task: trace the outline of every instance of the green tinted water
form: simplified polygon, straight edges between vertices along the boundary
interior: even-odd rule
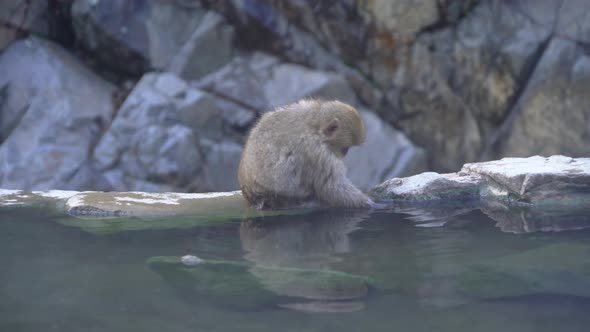
[[[38,209],[2,209],[0,215],[0,331],[393,331],[587,331],[590,319],[590,231],[583,228],[588,223],[585,215],[567,216],[559,227],[572,229],[559,232],[507,233],[531,227],[506,226],[477,210],[443,214],[417,210],[412,215],[389,212],[316,212],[304,215],[285,216],[165,230],[157,228],[98,235],[74,224],[86,222]],[[191,267],[174,262],[188,253],[206,260],[204,264]]]

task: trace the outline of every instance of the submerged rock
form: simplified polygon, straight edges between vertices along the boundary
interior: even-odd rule
[[[159,274],[186,298],[201,299],[205,298],[212,303],[218,305],[236,309],[258,308],[263,305],[275,306],[297,310],[312,311],[352,311],[346,310],[348,302],[342,304],[341,310],[336,310],[340,300],[362,299],[367,296],[369,288],[373,282],[371,278],[327,269],[304,269],[292,267],[255,267],[248,262],[232,261],[202,260],[198,265],[188,266],[182,262],[182,258],[171,256],[151,257],[147,262],[150,268]],[[252,272],[254,268],[258,270],[263,270],[264,275],[276,275],[276,284],[270,285]],[[302,308],[300,301],[312,299],[321,302],[310,302]],[[361,309],[363,304],[351,305],[349,309],[356,310]],[[316,309],[309,308],[315,304]],[[332,305],[334,309],[330,310]]]
[[[440,174],[430,172],[403,179],[396,178],[391,179],[375,187],[371,193],[374,198],[380,200],[394,199],[421,202],[433,202],[465,200],[500,201],[509,205],[530,206],[548,208],[554,207],[559,208],[571,207],[580,208],[590,208],[590,158],[573,158],[561,156],[543,157],[535,156],[527,158],[506,158],[496,161],[465,164],[459,173]]]

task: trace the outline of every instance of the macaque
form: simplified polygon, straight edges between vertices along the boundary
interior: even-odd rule
[[[278,108],[271,112],[264,114],[251,131],[245,146],[240,163],[238,176],[242,193],[251,206],[261,209],[303,206],[310,203],[330,207],[359,208],[369,207],[374,204],[370,198],[353,185],[346,176],[346,168],[342,160],[350,147],[360,145],[365,139],[365,128],[359,113],[351,106],[338,101],[324,101],[307,99]]]

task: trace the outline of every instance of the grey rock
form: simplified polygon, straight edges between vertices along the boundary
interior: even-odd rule
[[[103,173],[113,189],[123,191],[133,190],[142,191],[204,191],[237,189],[236,182],[226,174],[236,174],[241,150],[238,139],[231,138],[241,135],[224,119],[234,117],[228,110],[227,103],[208,93],[194,88],[172,73],[148,73],[142,78],[120,108],[115,119],[96,147],[93,157],[94,166]],[[240,106],[234,106],[234,114],[239,114]],[[204,176],[205,172],[214,169],[217,173],[208,172],[209,176]]]
[[[414,142],[428,150],[429,164],[433,169],[443,171],[455,170],[466,162],[477,161],[487,148],[488,141],[493,140],[499,125],[507,115],[519,90],[520,82],[526,80],[531,66],[542,49],[550,33],[550,27],[540,26],[529,20],[526,13],[515,9],[511,3],[499,1],[489,1],[478,4],[454,29],[448,28],[420,36],[407,54],[401,56],[401,64],[394,74],[393,84],[400,93],[390,98],[392,103],[400,103],[389,116]]]
[[[590,35],[590,24],[586,18],[590,10],[586,0],[558,1],[548,0],[515,2],[500,0],[472,1],[340,1],[317,4],[309,1],[281,2],[229,0],[211,2],[240,32],[240,38],[255,48],[269,50],[287,60],[323,71],[335,71],[344,77],[360,99],[427,151],[429,166],[438,171],[453,171],[467,162],[495,159],[507,156],[528,156],[538,153],[547,155],[561,153],[577,156],[588,155],[587,130],[583,130],[586,106],[582,94],[586,74],[585,45]],[[567,41],[577,50],[566,56],[559,66],[563,71],[541,74],[540,62],[550,61],[549,55],[558,60],[556,40]],[[543,126],[558,120],[555,128],[535,130],[534,135],[528,134],[538,122]],[[536,107],[526,105],[545,96],[556,97]],[[557,135],[566,123],[575,127],[564,135]],[[256,101],[254,109],[274,106]],[[567,110],[566,117],[559,119],[556,110]],[[570,103],[557,104],[559,94]],[[249,88],[253,95],[263,92]],[[581,140],[574,142],[572,138],[582,136]]]
[[[264,111],[269,109],[269,104],[265,97],[263,84],[270,78],[273,69],[280,61],[276,58],[259,52],[249,55],[236,57],[228,64],[219,70],[205,77],[194,84],[197,87],[226,100],[236,103],[245,107],[255,113]]]
[[[263,91],[270,106],[275,107],[294,102],[300,99],[308,97],[314,97],[324,99],[336,99],[353,105],[357,103],[355,95],[353,91],[344,77],[334,73],[311,70],[299,65],[287,64],[281,64],[274,67],[270,77],[265,81]]]
[[[512,4],[514,10],[526,13],[528,20],[540,27],[549,28],[553,29],[554,35],[565,37],[565,39],[576,40],[584,43],[590,41],[590,23],[585,19],[588,14],[588,3],[583,0],[571,0],[562,2],[558,2],[549,0],[536,1],[532,0],[527,0]]]
[[[404,200],[421,202],[444,201],[467,201],[478,200],[480,197],[480,190],[482,181],[482,177],[465,174],[448,173],[450,174],[441,174],[433,172],[426,172],[406,178],[395,178],[388,180],[377,186],[371,191],[371,195],[377,199],[383,199]]]
[[[183,3],[171,1],[146,1],[123,2],[112,0],[93,1],[89,0],[76,0],[72,6],[72,17],[76,34],[83,47],[90,51],[104,64],[117,71],[133,74],[140,74],[151,69],[164,69],[170,66],[172,70],[191,79],[216,69],[228,61],[231,53],[232,28],[224,24],[216,13],[209,13],[197,3]]]
[[[401,179],[397,178],[391,179],[375,187],[371,193],[375,199],[394,199],[425,202],[451,202],[459,200],[478,200],[484,202],[498,202],[510,206],[532,207],[542,209],[581,209],[590,207],[590,158],[573,158],[561,156],[542,157],[536,156],[527,158],[506,158],[495,161],[465,164],[459,173],[440,174],[431,172]]]
[[[326,99],[336,99],[356,105],[356,98],[354,93],[343,76],[335,73],[312,70],[300,65],[281,63],[277,58],[261,53],[255,53],[250,55],[235,58],[233,61],[220,70],[196,82],[196,86],[217,96],[239,104],[259,113],[270,110],[275,107],[290,103],[306,97],[314,97]]]
[[[263,47],[274,49],[286,54],[289,60],[300,63],[313,63],[315,67],[323,70],[336,69],[335,63],[339,62],[326,48],[336,48],[345,52],[349,51],[359,53],[358,49],[340,47],[341,44],[355,45],[351,40],[358,41],[362,39],[363,32],[367,29],[361,17],[349,15],[346,25],[340,24],[347,14],[351,12],[351,5],[340,2],[336,2],[317,6],[310,2],[270,2],[262,0],[246,1],[238,0],[213,1],[212,6],[225,15],[239,30],[242,38],[247,40],[251,44],[259,44],[264,41]]]
[[[507,124],[506,130],[501,132],[505,138],[498,148],[498,154],[518,157],[534,154],[548,155],[557,153],[583,157],[590,155],[590,128],[588,120],[590,116],[590,95],[587,90],[590,85],[590,58],[586,49],[575,42],[558,38],[554,38],[547,47],[536,68],[523,94],[519,99]]]
[[[361,115],[365,124],[367,131],[366,141],[359,147],[351,148],[344,161],[347,168],[347,175],[352,182],[363,191],[368,190],[387,179],[407,176],[426,171],[427,167],[424,151],[410,142],[405,135],[382,120],[375,114],[368,111],[360,111]]]
[[[210,3],[221,13],[240,31],[240,39],[247,45],[255,45],[260,49],[271,51],[294,63],[305,64],[317,70],[338,72],[344,76],[361,99],[373,107],[379,105],[382,95],[364,75],[350,64],[358,61],[364,64],[369,42],[366,37],[373,37],[373,25],[370,21],[370,14],[364,14],[359,12],[366,2],[345,1],[327,2],[316,4],[307,1],[287,2],[270,2],[262,0],[249,1],[235,0],[223,0]],[[389,49],[383,53],[392,58]]]
[[[202,157],[197,144],[197,140],[191,129],[178,123],[168,126],[152,125],[138,129],[131,139],[129,156],[127,163],[129,173],[140,179],[148,179],[152,181],[173,184],[180,186],[190,181],[193,176],[200,170]]]
[[[17,38],[20,30],[27,32],[31,32],[43,35],[48,35],[47,6],[47,2],[43,1],[36,1],[24,2],[21,0],[5,0],[0,3],[0,22],[3,22],[0,26],[0,51],[4,50],[9,44]]]
[[[233,28],[225,23],[221,15],[212,12],[207,12],[203,18],[201,23],[177,53],[171,60],[168,66],[168,71],[172,72],[185,79],[190,80],[196,79],[212,72],[221,67],[230,61],[232,54]]]
[[[496,199],[507,200],[511,202],[551,207],[551,205],[564,206],[576,206],[590,204],[590,158],[580,158],[576,159],[568,157],[555,155],[547,158],[538,156],[526,158],[505,158],[500,160],[480,163],[466,164],[461,171],[474,175],[478,175],[485,179],[487,184],[481,191],[482,196]]]
[[[438,3],[436,0],[420,0],[416,1],[412,0],[392,1],[382,0],[367,2],[361,2],[360,6],[365,15],[368,15],[379,29],[390,31],[394,31],[406,35],[413,35],[426,27],[434,24],[439,20]]]
[[[0,57],[0,88],[6,98],[0,98],[1,119],[0,124],[3,143],[0,147],[0,185],[5,188],[32,189],[82,189],[86,180],[101,182],[100,176],[87,166],[90,152],[111,120],[113,112],[112,99],[114,87],[89,71],[64,50],[50,42],[34,38],[30,38],[12,44]],[[85,172],[85,179],[79,178]]]

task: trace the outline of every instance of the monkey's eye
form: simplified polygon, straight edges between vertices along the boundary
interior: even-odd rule
[[[346,156],[347,153],[349,148],[347,147],[343,147],[341,150],[341,154],[344,156]]]

